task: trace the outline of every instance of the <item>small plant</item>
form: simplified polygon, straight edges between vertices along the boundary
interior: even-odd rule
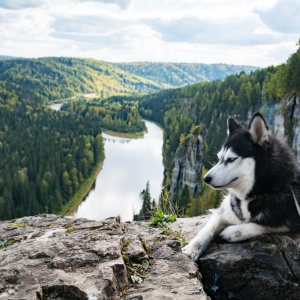
[[[160,229],[162,229],[164,233],[168,234],[171,238],[172,239],[179,241],[181,245],[181,247],[183,247],[187,244],[183,235],[182,232],[174,230],[170,227],[169,226],[165,226]]]
[[[9,226],[14,229],[21,228],[30,229],[33,227],[23,224],[17,223],[13,223],[9,225]]]
[[[72,227],[68,227],[66,230],[67,233],[72,233],[74,230],[74,228]]]
[[[177,218],[177,216],[173,214],[164,214],[162,210],[161,211],[160,209],[155,212],[150,220],[149,225],[152,226],[159,227],[163,227],[170,223],[175,222]]]
[[[186,242],[181,232],[180,231],[176,231],[174,230],[170,227],[167,225],[169,224],[176,221],[177,217],[175,214],[164,214],[162,210],[157,210],[153,215],[149,223],[150,227],[151,226],[157,227],[161,229],[163,233],[165,233],[171,237],[173,239],[179,241],[182,247],[186,245]]]
[[[0,243],[0,248],[5,248],[9,246],[14,244],[14,240],[8,240],[4,239],[6,240],[1,240]]]
[[[147,271],[150,265],[149,261],[148,259],[144,259],[140,261],[136,259],[129,259],[130,263],[127,266],[128,269],[133,273],[130,277],[132,283],[137,283],[139,284],[143,282],[143,281],[147,276]]]
[[[143,281],[147,276],[147,271],[150,265],[150,262],[148,258],[142,257],[144,258],[135,257],[131,257],[127,255],[126,254],[126,249],[132,241],[128,240],[124,242],[123,243],[121,250],[122,256],[125,263],[126,267],[129,272],[132,283],[136,283],[139,284],[143,282]]]

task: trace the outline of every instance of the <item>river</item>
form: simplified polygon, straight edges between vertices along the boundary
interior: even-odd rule
[[[163,175],[164,170],[162,156],[163,136],[163,132],[161,128],[152,122],[145,121],[148,132],[141,139],[131,139],[116,137],[103,133],[104,141],[105,158],[102,169],[99,173],[93,187],[85,199],[78,207],[77,211],[74,214],[75,217],[81,217],[93,220],[102,220],[109,217],[120,215],[123,222],[133,220],[133,212],[138,213],[142,205],[139,195],[145,188],[148,180],[150,185],[150,191],[151,197],[157,201],[160,195],[162,189]],[[53,107],[49,106],[54,109],[59,110],[59,106]]]
[[[80,204],[74,216],[95,220],[101,220],[105,218],[120,215],[123,221],[128,221],[132,220],[134,212],[138,213],[142,205],[139,195],[145,188],[149,180],[151,197],[158,201],[162,187],[163,175],[164,169],[162,159],[163,134],[162,129],[152,122],[145,121],[148,131],[142,139],[128,139],[111,136],[103,133],[104,140],[105,158],[102,170],[98,174],[94,187],[89,193],[85,200]]]

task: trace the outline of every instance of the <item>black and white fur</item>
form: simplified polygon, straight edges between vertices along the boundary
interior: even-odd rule
[[[218,154],[219,162],[204,176],[204,181],[215,189],[227,189],[229,193],[224,198],[219,208],[215,210],[206,225],[188,245],[184,247],[182,251],[196,261],[216,234],[220,234],[222,238],[230,242],[238,242],[268,233],[280,233],[300,230],[300,169],[291,150],[274,137],[270,135],[265,121],[261,114],[257,113],[252,118],[248,131],[245,129],[232,118],[228,118],[228,136],[221,150]]]

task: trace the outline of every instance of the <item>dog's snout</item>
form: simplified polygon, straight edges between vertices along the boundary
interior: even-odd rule
[[[209,176],[205,176],[204,178],[204,181],[208,184],[212,181],[212,177],[208,175]]]

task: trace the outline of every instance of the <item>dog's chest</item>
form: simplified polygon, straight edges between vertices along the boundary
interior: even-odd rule
[[[230,205],[232,210],[238,218],[239,219],[244,222],[249,222],[251,215],[248,209],[248,202],[244,200],[239,199],[239,198],[232,194],[231,193],[230,200]]]

